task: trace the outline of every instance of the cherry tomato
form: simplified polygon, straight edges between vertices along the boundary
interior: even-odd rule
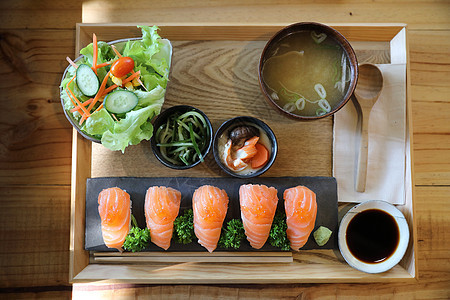
[[[126,75],[132,71],[134,67],[134,60],[130,57],[121,57],[116,61],[112,64],[111,71],[112,74],[117,77],[122,77]]]

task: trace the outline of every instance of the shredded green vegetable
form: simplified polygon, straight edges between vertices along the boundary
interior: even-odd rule
[[[156,133],[156,141],[162,155],[166,160],[176,165],[191,165],[199,160],[203,162],[203,151],[207,148],[209,131],[206,121],[202,115],[195,111],[189,111],[183,114],[175,113],[167,118],[167,122],[159,127]]]

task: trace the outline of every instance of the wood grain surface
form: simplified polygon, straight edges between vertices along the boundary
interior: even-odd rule
[[[239,115],[249,115],[260,119],[270,125],[279,142],[279,153],[273,167],[266,172],[264,176],[332,176],[332,119],[328,118],[312,122],[299,122],[287,119],[272,108],[263,97],[258,84],[257,67],[260,55],[266,41],[254,41],[252,36],[249,41],[182,41],[172,40],[173,52],[171,74],[163,109],[173,106],[187,103],[203,110],[209,116],[215,131],[226,120]],[[92,177],[127,176],[149,177],[154,176],[181,176],[179,171],[170,169],[158,164],[147,141],[136,146],[127,148],[125,156],[120,152],[112,152],[98,144],[92,144]],[[390,63],[390,56],[388,42],[369,42],[353,42],[359,62]],[[206,163],[189,170],[189,176],[200,177],[206,175],[214,177],[226,175],[215,162],[213,156],[209,155],[206,159]],[[107,40],[104,27],[99,24],[96,30],[82,25],[81,36],[88,28]],[[130,36],[129,30],[122,27],[113,27],[126,36]],[[297,149],[304,155],[297,155],[294,162],[292,158],[292,149]],[[172,36],[178,33],[164,29],[162,30]],[[296,139],[290,138],[294,133],[302,138]],[[110,34],[109,39],[116,39],[117,35]],[[118,162],[111,165],[111,161]]]
[[[259,91],[256,68],[264,43],[260,38],[270,32],[276,32],[280,26],[217,26],[203,25],[181,26],[169,24],[161,27],[161,34],[170,39],[174,47],[170,82],[165,103],[166,108],[175,104],[188,103],[205,111],[214,124],[221,124],[224,120],[241,114],[254,116],[261,119],[274,128],[280,150],[275,165],[263,176],[285,176],[289,174],[312,174],[328,176],[331,172],[333,118],[312,122],[297,122],[284,118],[269,106]],[[326,255],[321,255],[319,260],[295,259],[291,265],[263,264],[246,268],[239,265],[222,265],[217,260],[214,267],[227,271],[210,274],[210,265],[167,264],[151,265],[150,261],[144,266],[90,266],[80,271],[78,267],[71,282],[90,282],[102,279],[138,283],[254,283],[269,282],[273,283],[288,282],[386,282],[415,277],[416,271],[414,251],[417,240],[413,233],[413,239],[403,260],[392,272],[368,276],[350,268],[331,251]],[[93,176],[201,176],[205,174],[212,176],[223,175],[210,155],[208,162],[191,169],[186,173],[164,167],[152,155],[148,143],[144,142],[138,146],[127,149],[124,154],[110,151],[99,145],[93,145],[92,158],[81,153],[72,153],[77,162],[76,169],[85,169],[91,160]],[[404,31],[402,25],[376,25],[354,26],[336,24],[335,28],[347,33],[347,38],[353,43],[356,39],[357,45],[356,54],[364,53],[362,60],[377,60],[383,63],[406,62],[406,44],[396,42]],[[94,31],[98,37],[114,40],[121,37],[141,35],[135,24],[99,24],[77,24],[77,49],[88,44]],[[85,214],[77,208],[84,207],[86,193],[82,192],[72,198],[75,208],[72,220],[81,224]],[[70,245],[74,248],[83,249],[84,229],[75,227]],[[411,217],[411,198],[407,197],[405,207],[401,207],[409,221],[411,232],[415,232],[415,222]],[[73,265],[84,266],[80,261],[85,261],[87,253],[79,252],[73,254]],[[81,190],[87,177],[75,176],[77,190]],[[90,264],[99,263],[102,259],[90,258]],[[123,258],[132,264],[137,259]],[[240,32],[236,41],[234,35],[236,31]],[[390,44],[387,56],[385,44]],[[86,147],[91,147],[92,143],[85,142]],[[363,38],[362,31],[369,28]],[[173,261],[182,262],[184,257]],[[407,185],[407,190],[411,191],[411,185]],[[240,40],[245,36],[248,40]],[[277,164],[281,160],[285,164]],[[106,261],[112,262],[112,257]]]
[[[332,118],[323,119],[316,122],[303,123],[287,119],[277,112],[265,101],[258,84],[257,66],[265,41],[190,41],[186,42],[172,41],[174,51],[170,79],[163,109],[176,105],[189,104],[199,108],[210,118],[215,132],[225,120],[241,115],[256,117],[269,124],[280,142],[277,158],[274,164],[264,175],[269,176],[331,176]],[[156,176],[187,176],[179,171],[170,169],[158,163],[147,141],[135,147],[129,147],[125,156],[120,152],[113,152],[98,144],[93,145],[92,166],[92,177],[113,176]],[[206,163],[189,170],[189,176],[194,177],[212,176],[216,177],[226,175],[216,163],[211,151]],[[298,160],[294,164],[289,149],[305,149],[309,148],[308,155],[298,156]],[[293,132],[303,138],[299,139],[290,139]],[[311,140],[319,140],[322,142],[310,143]],[[112,166],[111,161],[118,162]]]
[[[349,298],[450,299],[450,131],[450,84],[450,6],[448,1],[333,1],[306,1],[299,4],[295,1],[171,1],[161,2],[137,0],[130,3],[107,1],[37,1],[0,1],[0,75],[1,79],[0,107],[4,113],[0,123],[0,266],[0,298],[9,299],[103,299],[173,298],[180,299],[208,298],[213,299],[310,299]],[[408,24],[411,94],[413,105],[415,203],[418,243],[417,251],[419,278],[415,283],[361,284],[217,285],[135,285],[129,284],[107,285],[79,284],[69,286],[70,176],[72,131],[59,106],[58,87],[59,79],[66,65],[65,56],[74,56],[75,26],[76,22],[149,22],[160,24],[166,22],[240,24],[260,24],[268,21],[286,23],[310,20],[327,23],[400,22]]]

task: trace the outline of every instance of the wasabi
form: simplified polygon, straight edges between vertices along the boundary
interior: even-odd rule
[[[320,226],[313,234],[315,240],[318,246],[324,246],[328,241],[331,236],[332,232],[331,230],[326,227],[322,226]]]

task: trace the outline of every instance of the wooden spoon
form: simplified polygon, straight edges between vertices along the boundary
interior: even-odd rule
[[[383,78],[382,73],[376,65],[370,64],[361,64],[359,67],[359,73],[358,82],[354,94],[360,107],[361,129],[360,152],[359,150],[356,178],[356,192],[365,192],[367,170],[368,152],[368,136],[369,118],[371,110],[380,95],[383,85]]]

